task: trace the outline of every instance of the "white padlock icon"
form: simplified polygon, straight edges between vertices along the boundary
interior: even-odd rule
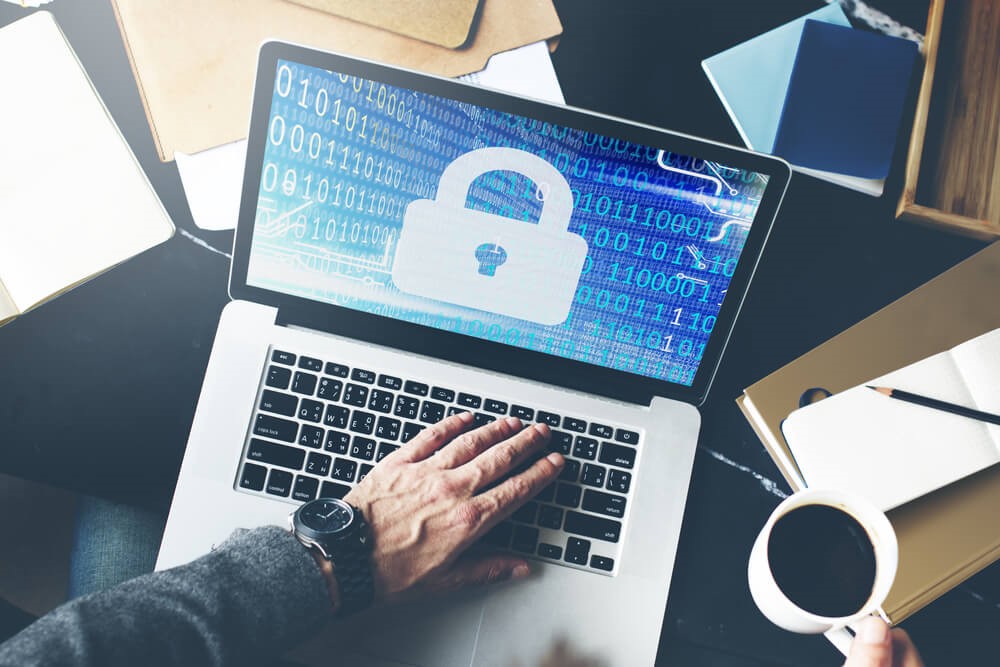
[[[547,325],[556,325],[566,321],[589,248],[580,235],[567,231],[574,204],[568,183],[555,167],[534,154],[512,148],[492,147],[473,150],[454,159],[441,174],[436,200],[413,200],[406,209],[392,269],[392,280],[402,292]],[[472,182],[483,173],[500,170],[516,172],[532,179],[539,194],[547,190],[537,224],[466,208],[465,203]]]

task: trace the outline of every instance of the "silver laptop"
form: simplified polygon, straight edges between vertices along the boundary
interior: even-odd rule
[[[529,579],[362,615],[349,622],[350,642],[325,639],[357,664],[445,667],[536,665],[563,644],[570,653],[616,665],[650,665],[655,659],[699,428],[698,406],[706,394],[790,176],[788,166],[777,159],[616,119],[284,43],[268,42],[260,48],[243,193],[230,278],[231,303],[223,310],[157,563],[159,569],[185,563],[209,551],[238,527],[284,523],[296,505],[316,497],[343,496],[383,458],[433,422],[469,409],[481,424],[509,415],[551,425],[553,447],[568,459],[560,479],[483,538],[483,546],[523,554],[536,562]]]

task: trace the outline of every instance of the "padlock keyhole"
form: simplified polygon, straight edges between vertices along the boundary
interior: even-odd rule
[[[484,275],[491,277],[495,275],[497,268],[506,262],[508,256],[504,248],[494,243],[485,243],[478,246],[475,251],[475,257],[479,263],[478,273]]]

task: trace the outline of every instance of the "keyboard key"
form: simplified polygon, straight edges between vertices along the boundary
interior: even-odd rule
[[[522,525],[515,525],[511,547],[513,550],[525,553],[534,554],[537,545],[539,534],[539,530],[534,527]]]
[[[551,483],[543,488],[535,497],[536,500],[540,502],[552,502],[554,498],[556,489],[556,483]]]
[[[377,375],[372,371],[358,368],[355,368],[351,374],[351,379],[368,384],[374,384]]]
[[[338,457],[334,461],[331,473],[331,477],[338,480],[348,482],[353,482],[355,478],[358,464],[352,460]]]
[[[511,416],[519,418],[525,421],[534,421],[534,410],[527,407],[516,405],[511,405],[510,412]]]
[[[626,505],[626,498],[621,496],[595,491],[591,489],[586,489],[583,496],[582,509],[601,514],[618,518],[623,518]]]
[[[600,438],[609,439],[613,436],[613,429],[609,426],[596,423],[591,423],[589,429],[589,434]]]
[[[260,405],[260,409],[265,411],[292,417],[295,415],[298,399],[294,395],[284,394],[269,390],[263,390]]]
[[[591,542],[577,538],[571,537],[568,538],[565,557],[566,562],[581,565],[586,565]]]
[[[538,546],[538,555],[549,559],[560,560],[563,552],[562,548],[558,546],[545,543],[540,543]]]
[[[384,442],[379,444],[375,460],[379,462],[387,456],[393,452],[399,449],[399,446]]]
[[[566,532],[612,542],[617,542],[620,536],[621,522],[572,511],[567,511],[563,527]]]
[[[572,434],[560,431],[551,430],[550,433],[549,450],[562,453],[565,456],[569,456],[572,450],[573,437]]]
[[[561,508],[549,505],[542,505],[539,510],[537,520],[537,524],[542,527],[557,530],[561,528],[563,517],[563,511]]]
[[[394,440],[398,439],[401,426],[401,422],[399,420],[384,416],[379,416],[375,430],[375,434],[378,438],[388,440]]]
[[[571,459],[566,459],[564,467],[559,476],[560,480],[568,482],[578,482],[581,464],[579,461]]]
[[[407,419],[416,419],[418,414],[420,401],[416,399],[403,395],[399,395],[396,400],[396,404],[393,415]]]
[[[273,362],[289,365],[294,365],[296,360],[296,356],[295,354],[275,349],[272,352],[271,358]]]
[[[247,452],[247,458],[251,460],[297,470],[302,468],[306,453],[302,449],[265,441],[252,437]]]
[[[373,460],[375,453],[376,442],[372,439],[355,436],[352,442],[350,453],[351,457],[367,460]]]
[[[299,360],[298,366],[306,370],[317,372],[321,372],[323,369],[323,362],[320,360],[315,358],[303,356]]]
[[[500,548],[508,548],[514,529],[513,524],[506,522],[502,522],[489,531],[482,539],[484,544]]]
[[[429,389],[428,385],[423,383],[412,381],[406,381],[404,384],[404,391],[410,394],[422,397],[427,396]]]
[[[304,471],[319,476],[326,477],[330,470],[331,457],[327,455],[314,452],[309,454]]]
[[[259,491],[264,488],[267,471],[265,467],[249,463],[244,463],[242,474],[240,478],[239,487]]]
[[[395,396],[393,393],[376,389],[372,389],[368,404],[368,408],[378,412],[387,413],[391,412]]]
[[[458,404],[464,407],[475,409],[480,408],[482,401],[481,397],[466,393],[459,393],[457,399]]]
[[[494,416],[483,413],[475,413],[473,423],[474,427],[479,427],[496,421],[496,417]]]
[[[634,466],[636,450],[631,448],[606,442],[602,444],[599,460],[603,463],[620,467],[631,468]]]
[[[626,493],[629,491],[631,479],[631,473],[621,470],[611,469],[609,473],[607,484],[607,488],[613,491],[617,491],[621,493]]]
[[[598,442],[591,438],[583,436],[577,436],[575,440],[573,451],[573,457],[582,458],[593,460],[597,454]]]
[[[486,399],[483,408],[485,411],[497,414],[506,414],[508,409],[508,403],[492,399]]]
[[[439,387],[433,387],[430,393],[431,398],[447,403],[453,402],[455,399],[455,392],[450,389]]]
[[[349,450],[350,440],[350,435],[342,431],[328,430],[324,446],[324,450],[338,454],[347,454]]]
[[[596,555],[592,555],[590,561],[590,566],[593,568],[608,571],[612,571],[614,566],[614,561],[613,559]]]
[[[280,389],[287,389],[289,385],[292,373],[290,369],[270,365],[265,383],[268,386]]]
[[[422,422],[431,424],[436,423],[444,418],[445,408],[443,404],[430,401],[423,401],[418,419]]]
[[[295,372],[291,390],[294,392],[306,395],[313,395],[317,381],[317,376],[309,373],[298,371]]]
[[[342,499],[351,489],[351,487],[341,484],[333,482],[329,482],[323,481],[321,488],[321,492],[319,497],[326,498],[333,498]]]
[[[580,419],[569,417],[565,417],[562,424],[563,428],[572,431],[581,432],[585,432],[587,422]]]
[[[257,414],[253,431],[255,434],[269,437],[288,442],[294,442],[298,431],[298,424],[293,421],[267,415]]]
[[[314,478],[301,475],[297,475],[295,481],[292,493],[292,498],[300,501],[307,502],[316,498],[319,485],[319,481]]]
[[[331,362],[327,362],[325,366],[324,372],[328,375],[342,378],[346,378],[348,374],[348,367],[341,364]]]
[[[302,425],[298,441],[298,444],[312,448],[318,448],[323,444],[324,432],[322,428],[306,425]]]
[[[380,375],[378,379],[378,386],[398,391],[402,389],[403,385],[402,380],[398,377],[386,375]]]
[[[344,406],[332,405],[327,405],[324,417],[324,425],[340,429],[345,429],[348,424],[350,410]]]
[[[614,440],[627,444],[634,445],[638,444],[639,435],[637,432],[624,429],[616,429]]]
[[[352,405],[359,407],[365,407],[368,397],[368,388],[358,384],[348,383],[344,391],[343,402]]]
[[[525,523],[534,523],[535,521],[538,510],[538,504],[535,502],[528,502],[516,511],[515,511],[511,517],[513,520]]]
[[[310,399],[303,398],[300,403],[298,411],[298,417],[304,420],[318,423],[321,419],[323,414],[324,403]]]
[[[577,507],[580,501],[581,489],[576,485],[560,483],[557,488],[555,502],[566,507]]]
[[[328,401],[340,401],[343,384],[340,380],[324,377],[320,379],[317,393],[317,397],[321,398]]]
[[[544,423],[551,427],[559,427],[561,424],[561,417],[554,413],[542,411],[537,412],[537,422]]]
[[[265,490],[270,494],[283,497],[289,496],[291,489],[293,478],[292,473],[277,469],[271,469],[268,478]]]
[[[362,482],[367,475],[374,467],[372,464],[363,464],[360,466],[357,483]]]
[[[369,434],[373,433],[376,418],[374,414],[358,410],[355,410],[352,414],[350,422],[349,430],[356,433]]]
[[[589,486],[603,487],[605,481],[606,471],[605,467],[587,463],[583,467],[583,472],[580,482]]]
[[[462,407],[456,406],[449,406],[447,410],[446,416],[450,417],[456,414],[460,414],[468,411],[467,409]]]
[[[401,437],[400,439],[402,443],[406,443],[414,437],[421,431],[423,430],[424,426],[416,423],[406,422],[403,427]]]

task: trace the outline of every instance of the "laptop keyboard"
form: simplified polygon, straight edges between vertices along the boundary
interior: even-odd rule
[[[424,428],[458,412],[473,411],[478,426],[506,416],[519,417],[524,423],[541,422],[551,427],[550,449],[564,454],[567,461],[559,479],[482,538],[485,545],[597,573],[612,574],[618,563],[640,439],[640,432],[622,426],[595,422],[541,406],[530,406],[502,396],[489,396],[463,388],[439,386],[426,380],[397,377],[373,368],[363,368],[273,349],[264,372],[236,485],[240,490],[303,503],[318,497],[343,497],[386,456],[417,435]]]

